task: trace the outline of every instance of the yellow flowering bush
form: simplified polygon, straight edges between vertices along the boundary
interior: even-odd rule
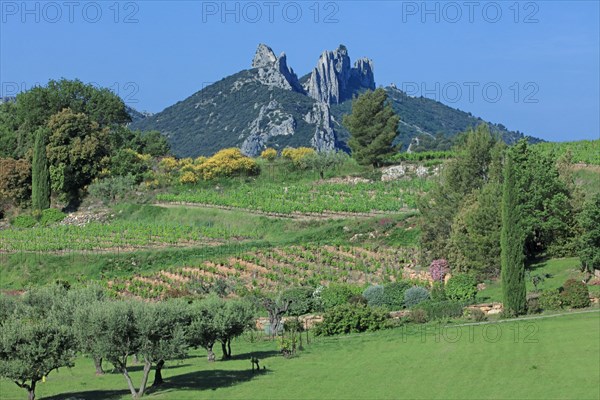
[[[180,176],[179,181],[182,184],[194,184],[198,182],[198,178],[194,172],[188,171],[186,172],[185,172]]]
[[[289,147],[282,150],[282,157],[291,161],[297,166],[300,162],[300,161],[309,156],[316,154],[316,152],[314,149],[305,147],[293,148]]]
[[[205,162],[195,168],[196,172],[201,175],[203,179],[208,180],[223,176],[230,176],[238,174],[243,174],[254,175],[259,173],[260,171],[259,167],[255,160],[246,156],[241,153],[240,149],[236,148],[229,148],[220,151],[206,160]]]
[[[159,167],[162,169],[167,172],[171,172],[172,171],[178,167],[178,163],[176,159],[173,157],[164,157],[159,163]]]
[[[196,165],[200,165],[204,163],[207,159],[207,157],[202,156],[198,156],[194,161],[195,166]]]
[[[261,158],[271,162],[275,160],[277,156],[277,152],[275,149],[271,148],[268,148],[263,151],[262,152],[260,156]]]

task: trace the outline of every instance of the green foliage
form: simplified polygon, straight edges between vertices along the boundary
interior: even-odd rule
[[[368,305],[372,307],[383,307],[386,305],[385,301],[386,299],[384,295],[384,285],[373,285],[366,288],[363,293],[363,297],[367,300]]]
[[[583,231],[579,239],[578,251],[582,269],[591,274],[595,270],[600,269],[600,194],[596,194],[591,200],[587,202],[579,217],[579,223]]]
[[[543,142],[535,145],[536,150],[540,151],[545,155],[555,159],[569,152],[572,154],[572,159],[574,163],[582,163],[590,165],[600,165],[600,157],[598,153],[598,149],[600,146],[600,140],[580,140],[582,141],[570,142]]]
[[[16,228],[29,228],[33,227],[38,224],[36,223],[38,222],[34,217],[30,215],[23,214],[16,217],[11,221],[11,225]]]
[[[539,302],[540,307],[544,310],[560,310],[563,306],[563,302],[562,297],[557,289],[548,289],[544,290],[540,293]]]
[[[473,301],[477,293],[477,282],[473,275],[469,274],[463,274],[459,273],[450,277],[444,288],[445,294],[449,300],[463,302]]]
[[[294,316],[300,316],[316,311],[314,296],[313,298],[314,289],[310,287],[298,287],[285,290],[282,294],[282,298],[292,301],[286,313],[287,315]]]
[[[417,309],[424,310],[427,316],[427,320],[437,320],[451,318],[457,318],[463,316],[463,311],[464,303],[457,301],[452,301],[452,300],[436,302],[429,300],[421,302],[417,305],[413,311]]]
[[[74,365],[73,361],[75,356],[75,338],[69,327],[56,320],[49,318],[36,320],[11,318],[0,325],[0,377],[14,381],[18,386],[27,390],[29,394],[29,399],[34,399],[36,384],[52,372],[62,367],[70,367]]]
[[[448,300],[445,291],[444,283],[442,282],[434,282],[432,286],[431,292],[430,294],[431,300],[436,302]]]
[[[422,233],[420,240],[422,251],[422,264],[428,264],[435,259],[447,258],[449,245],[452,264],[458,260],[463,267],[470,262],[472,250],[462,255],[462,243],[481,238],[474,237],[489,228],[479,216],[485,216],[486,209],[470,218],[468,214],[479,210],[469,211],[465,210],[457,217],[463,206],[474,208],[474,202],[480,189],[489,182],[498,182],[500,174],[499,161],[504,145],[497,141],[487,125],[482,124],[464,134],[464,140],[456,149],[456,158],[448,161],[442,171],[439,184],[419,201],[419,209],[421,213],[420,228]],[[479,222],[478,227],[471,232],[465,225],[469,219]],[[454,230],[454,236],[461,236],[454,239],[454,244],[450,247],[450,240]],[[478,253],[484,253],[482,248]],[[453,227],[453,223],[458,226]]]
[[[411,308],[430,298],[430,295],[428,290],[422,287],[414,286],[406,290],[404,298],[404,303],[407,308]]]
[[[501,266],[504,309],[518,315],[526,312],[526,295],[524,258],[523,249],[524,237],[521,223],[523,216],[518,199],[517,176],[516,167],[513,163],[513,155],[509,153],[507,157],[504,172],[504,182],[502,204],[501,254]]]
[[[589,292],[586,284],[582,282],[572,279],[568,279],[564,284],[562,288],[561,295],[562,302],[565,306],[573,308],[584,308],[590,306]]]
[[[316,336],[329,336],[339,334],[358,333],[368,331],[375,331],[387,327],[388,314],[384,310],[357,304],[342,304],[331,309],[323,314],[323,322],[314,327]]]
[[[347,304],[351,297],[356,295],[360,295],[362,292],[361,288],[356,286],[345,284],[331,284],[320,291],[319,296],[322,307],[326,311],[337,306]]]
[[[100,200],[107,205],[115,202],[124,199],[135,185],[136,181],[135,177],[131,175],[126,175],[124,176],[117,176],[105,178],[94,182],[88,186],[88,193],[95,198]]]
[[[107,128],[101,128],[98,123],[85,114],[75,112],[70,109],[65,109],[51,117],[48,122],[48,128],[51,132],[48,142],[47,151],[53,191],[61,194],[62,198],[67,201],[75,201],[80,197],[79,190],[90,183],[98,175],[105,165],[105,161],[109,151],[108,142],[109,132]]]
[[[48,133],[45,129],[41,128],[36,131],[35,143],[33,151],[32,174],[32,209],[40,211],[50,208],[50,179],[48,161],[46,151],[46,142]]]
[[[46,226],[54,224],[59,222],[63,220],[67,215],[58,209],[54,208],[43,209],[39,222],[42,226]]]
[[[343,125],[351,134],[348,144],[352,151],[352,155],[360,165],[368,165],[379,166],[394,153],[393,142],[397,134],[400,119],[387,101],[387,93],[382,89],[378,89],[372,92],[366,92],[353,101],[351,114],[343,117]]]
[[[383,288],[384,288],[384,299],[383,301],[386,307],[391,310],[399,310],[403,308],[405,304],[405,294],[406,290],[410,288],[410,283],[400,280],[395,282],[385,284]]]

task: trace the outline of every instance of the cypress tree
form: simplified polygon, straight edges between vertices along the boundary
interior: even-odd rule
[[[526,294],[524,260],[524,234],[521,226],[517,187],[517,178],[510,150],[507,154],[504,170],[504,181],[502,203],[501,253],[501,274],[504,304],[504,309],[517,315],[522,314],[526,311]]]
[[[40,211],[50,208],[50,179],[46,149],[46,134],[45,129],[41,128],[36,131],[32,167],[32,209]]]

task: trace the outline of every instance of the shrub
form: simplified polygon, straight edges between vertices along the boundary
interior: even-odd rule
[[[315,150],[311,148],[304,147],[294,148],[288,147],[282,150],[281,156],[285,159],[290,161],[297,167],[306,167],[309,165],[303,165],[303,161],[308,157],[317,154]]]
[[[263,151],[262,152],[260,155],[261,158],[271,162],[275,160],[277,156],[277,152],[275,149],[271,148],[268,148]]]
[[[325,313],[323,317],[323,321],[315,326],[315,335],[322,336],[328,336],[337,334],[358,333],[368,331],[375,331],[387,327],[388,314],[385,310],[377,308],[372,308],[362,305],[343,304],[333,308]]]
[[[423,309],[418,308],[411,310],[409,317],[410,322],[418,323],[425,323],[428,321],[428,317],[427,312]]]
[[[562,308],[562,297],[557,289],[551,289],[542,291],[539,297],[539,306],[544,310],[558,310]]]
[[[438,259],[432,261],[429,268],[429,271],[432,277],[435,282],[443,282],[444,278],[449,271],[449,265],[446,259]]]
[[[434,282],[432,288],[430,295],[432,301],[437,301],[435,302],[443,301],[447,300],[447,297],[445,293],[445,290],[443,282]]]
[[[124,198],[135,184],[135,179],[131,174],[126,176],[118,176],[101,179],[89,185],[88,192],[91,196],[101,201],[105,204],[108,204],[117,200]]]
[[[11,221],[11,225],[16,228],[30,228],[36,225],[37,221],[33,216],[29,215],[20,215],[16,217]]]
[[[568,279],[564,284],[562,288],[561,295],[562,300],[564,305],[568,307],[575,308],[582,308],[590,306],[589,293],[587,286],[583,282],[572,279]]]
[[[422,287],[414,286],[406,290],[404,298],[404,303],[407,308],[411,308],[416,305],[430,298],[428,290]]]
[[[368,305],[368,303],[364,296],[360,295],[354,295],[350,297],[348,301],[349,304],[358,305]]]
[[[197,173],[205,180],[210,180],[219,177],[228,177],[236,175],[256,175],[261,171],[255,160],[246,156],[241,153],[240,149],[235,148],[221,150],[196,167]]]
[[[476,322],[482,322],[487,320],[487,316],[486,315],[481,309],[477,308],[468,308],[464,310],[464,315],[468,318]]]
[[[421,303],[414,307],[425,311],[429,320],[433,320],[449,318],[455,318],[459,317],[463,315],[463,303],[455,301],[447,301],[435,302],[428,300]]]
[[[329,286],[322,289],[319,293],[315,292],[315,296],[320,301],[322,309],[328,310],[334,307],[348,303],[351,297],[361,294],[361,289],[358,287],[345,284],[330,284]]]
[[[450,278],[445,286],[445,292],[448,299],[456,301],[470,301],[474,299],[476,295],[477,291],[477,282],[473,276],[468,274],[457,274]]]
[[[50,224],[57,223],[63,220],[66,216],[66,214],[59,210],[54,208],[48,208],[50,209],[43,210],[41,214],[40,221],[41,224],[45,226]]]
[[[539,294],[538,293],[534,293],[527,296],[526,305],[528,314],[534,314],[539,313],[543,310],[542,309],[540,302]]]
[[[180,176],[179,181],[182,184],[193,184],[197,183],[198,179],[196,175],[192,172],[190,171],[186,171],[188,172],[185,172]]]
[[[398,282],[389,283],[383,286],[384,304],[391,310],[399,310],[404,307],[405,295],[406,290],[410,288],[410,284],[405,281],[396,281]]]
[[[381,307],[385,306],[384,287],[383,285],[375,285],[367,287],[363,293],[363,297],[367,300],[369,306],[374,307]]]

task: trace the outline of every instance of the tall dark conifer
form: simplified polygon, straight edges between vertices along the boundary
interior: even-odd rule
[[[36,131],[32,167],[32,209],[40,211],[50,208],[50,177],[46,149],[46,132],[42,127]]]

